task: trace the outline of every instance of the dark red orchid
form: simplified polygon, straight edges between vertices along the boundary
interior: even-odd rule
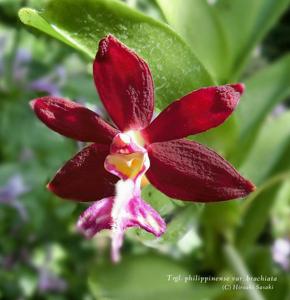
[[[81,151],[64,165],[48,185],[49,189],[60,197],[82,201],[98,201],[85,211],[79,220],[78,227],[86,236],[91,237],[102,229],[111,229],[113,240],[113,259],[117,261],[125,229],[137,225],[159,237],[165,230],[165,223],[156,211],[141,199],[141,182],[145,174],[151,184],[170,197],[186,201],[205,202],[226,200],[244,197],[254,190],[254,185],[239,174],[231,165],[215,152],[198,143],[184,139],[186,136],[199,133],[220,125],[231,115],[237,105],[244,88],[243,84],[233,84],[199,89],[188,94],[171,104],[151,122],[154,108],[154,92],[152,76],[146,62],[114,37],[110,35],[101,40],[93,66],[94,79],[101,100],[116,126],[108,124],[95,113],[87,108],[72,101],[55,97],[44,97],[32,101],[31,105],[38,117],[51,129],[63,135],[80,141],[92,143]]]

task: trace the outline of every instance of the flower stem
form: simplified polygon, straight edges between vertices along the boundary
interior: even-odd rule
[[[255,288],[255,284],[251,281],[246,280],[250,277],[251,277],[249,272],[242,258],[238,252],[232,244],[227,243],[223,248],[225,256],[228,262],[228,263],[234,272],[239,276],[245,279],[246,282],[248,282],[250,286],[249,287],[246,291],[248,295],[248,299],[251,300],[264,300],[264,298],[260,291]]]

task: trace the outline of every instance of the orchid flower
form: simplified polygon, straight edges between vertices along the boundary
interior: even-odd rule
[[[63,198],[85,201],[97,201],[82,214],[78,222],[78,229],[90,238],[103,229],[110,229],[112,234],[112,260],[119,261],[124,232],[127,228],[135,226],[143,228],[158,237],[164,233],[166,226],[164,221],[156,211],[141,198],[141,185],[147,180],[154,186],[169,197],[187,201],[205,202],[226,200],[244,197],[254,190],[254,185],[239,174],[231,165],[215,152],[198,143],[183,138],[187,136],[199,133],[222,124],[231,114],[237,105],[244,88],[243,84],[235,84],[204,88],[193,91],[171,104],[151,122],[154,109],[154,93],[153,80],[147,63],[134,52],[110,34],[100,41],[93,67],[94,80],[101,100],[115,125],[110,125],[94,112],[81,105],[66,99],[48,96],[32,100],[31,105],[38,118],[53,130],[65,136],[79,141],[91,143],[63,166],[48,185],[48,189]]]

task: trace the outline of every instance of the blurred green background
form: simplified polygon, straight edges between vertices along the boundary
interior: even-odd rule
[[[99,0],[0,0],[0,289],[0,299],[82,299],[86,300],[141,299],[191,299],[202,300],[253,299],[290,300],[290,114],[289,107],[290,85],[290,9],[288,0],[133,0],[129,1]],[[143,189],[143,196],[166,220],[168,228],[164,236],[158,240],[149,234],[137,229],[129,229],[122,252],[124,258],[119,265],[112,265],[109,258],[110,235],[105,231],[89,242],[76,232],[75,224],[85,205],[59,199],[45,189],[45,185],[59,167],[83,146],[48,129],[36,119],[28,104],[30,99],[49,94],[63,96],[82,103],[104,115],[93,84],[91,65],[99,39],[108,33],[112,33],[147,60],[153,73],[156,90],[156,107],[158,111],[179,97],[196,88],[209,85],[241,81],[246,84],[246,91],[236,112],[223,126],[193,138],[213,148],[234,164],[243,175],[251,179],[257,186],[257,191],[246,199],[213,204],[185,203],[168,198],[150,186]],[[198,279],[205,276],[229,278],[229,282],[210,280],[206,284]],[[247,280],[239,283],[234,277]],[[238,283],[247,289],[233,286]]]

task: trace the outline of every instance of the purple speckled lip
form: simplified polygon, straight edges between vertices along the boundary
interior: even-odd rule
[[[146,149],[139,145],[128,135],[122,133],[117,135],[112,142],[110,154],[105,161],[105,168],[111,173],[118,176],[120,179],[117,183],[114,197],[105,198],[97,202],[88,208],[80,217],[77,224],[78,229],[88,238],[92,238],[95,234],[104,229],[111,229],[112,249],[111,255],[114,262],[120,261],[120,250],[123,243],[124,233],[127,228],[134,227],[139,227],[153,234],[157,237],[161,236],[165,232],[166,224],[157,211],[156,211],[147,203],[141,197],[141,181],[142,177],[148,169],[150,164]],[[137,173],[130,176],[115,164],[110,163],[110,159],[116,157],[123,164],[128,162],[128,156],[133,154],[140,155],[140,167]],[[130,169],[130,165],[128,165],[126,170]]]

